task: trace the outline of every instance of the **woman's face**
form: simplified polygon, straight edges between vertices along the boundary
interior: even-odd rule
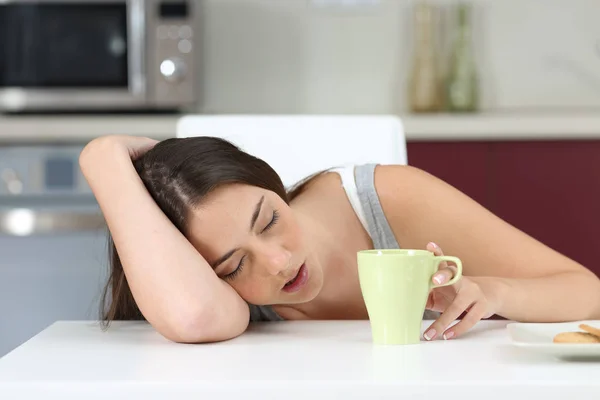
[[[193,211],[190,217],[188,237],[194,246],[211,265],[218,276],[230,284],[244,300],[252,304],[260,305],[293,304],[308,302],[316,297],[322,286],[322,269],[311,256],[302,223],[289,206],[276,193],[257,187],[240,184],[230,184],[218,188],[207,196],[200,206]]]

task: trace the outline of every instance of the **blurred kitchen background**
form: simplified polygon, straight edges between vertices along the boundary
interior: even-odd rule
[[[177,121],[182,114],[393,114],[401,117],[406,131],[409,164],[425,169],[452,184],[513,225],[598,272],[600,182],[600,0],[474,0],[470,1],[348,0],[205,0],[23,1],[0,2],[0,357],[57,319],[96,319],[101,286],[106,278],[106,232],[96,204],[79,171],[77,161],[80,150],[92,138],[108,134],[142,135],[159,139],[174,137]]]

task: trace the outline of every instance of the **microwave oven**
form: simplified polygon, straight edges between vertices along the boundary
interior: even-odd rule
[[[199,38],[197,30],[198,13],[192,0],[0,0],[0,112],[56,111],[175,110],[196,104],[198,86],[196,68]]]

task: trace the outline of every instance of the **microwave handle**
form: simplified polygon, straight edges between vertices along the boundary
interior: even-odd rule
[[[146,84],[145,75],[145,41],[146,9],[144,4],[144,0],[128,0],[128,41],[129,72],[130,78],[130,90],[134,96],[139,97],[145,96],[146,91],[145,82]]]
[[[44,211],[24,208],[17,208],[0,211],[0,235],[19,236],[31,236],[44,234],[65,233],[77,233],[89,231],[98,231],[106,228],[106,223],[102,214],[99,211],[77,212]]]

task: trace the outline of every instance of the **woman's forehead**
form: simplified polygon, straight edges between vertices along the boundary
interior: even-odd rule
[[[227,232],[242,227],[247,230],[260,205],[261,210],[269,206],[272,195],[269,191],[259,188],[247,185],[229,185],[226,187],[218,188],[198,206],[191,210],[189,224],[190,234],[197,234],[204,236],[209,232],[216,234],[222,234],[224,230]]]
[[[214,211],[221,208],[239,209],[254,205],[258,200],[268,192],[261,188],[249,185],[241,184],[229,184],[218,187],[206,196],[197,208],[200,211],[210,210]]]

